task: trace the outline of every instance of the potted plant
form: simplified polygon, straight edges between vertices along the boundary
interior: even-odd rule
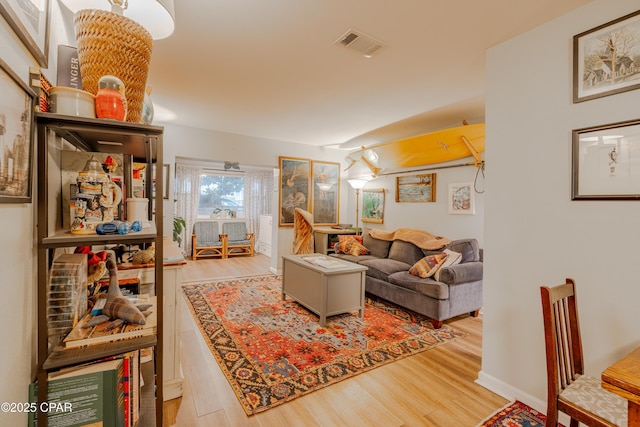
[[[174,217],[173,220],[173,240],[177,242],[179,246],[181,246],[182,240],[182,233],[183,231],[186,227],[186,221],[184,218],[180,217]]]

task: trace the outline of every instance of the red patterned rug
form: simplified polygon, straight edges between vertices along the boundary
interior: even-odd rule
[[[527,405],[517,400],[508,404],[481,423],[476,427],[544,427],[546,420],[545,414],[539,412]],[[562,424],[558,424],[559,427],[563,427]]]
[[[204,336],[207,343],[247,414],[252,415],[366,371],[451,341],[466,334],[445,326],[435,331],[428,318],[381,301],[367,298],[364,319],[360,319],[356,313],[328,317],[326,327],[319,327],[317,316],[289,298],[283,302],[281,298],[281,277],[274,275],[267,275],[182,285],[189,306]]]

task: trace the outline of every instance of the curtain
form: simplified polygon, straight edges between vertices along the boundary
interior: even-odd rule
[[[273,171],[256,171],[245,173],[244,202],[244,209],[247,220],[247,227],[249,232],[253,232],[256,242],[259,240],[260,230],[259,231],[260,215],[271,215],[272,211],[271,207],[271,203],[273,183]]]
[[[184,218],[186,223],[185,230],[182,237],[182,246],[187,255],[191,255],[191,237],[194,223],[197,217],[199,201],[200,187],[200,181],[202,173],[202,168],[188,165],[176,164],[176,171],[175,187],[176,197],[176,209],[175,216]]]

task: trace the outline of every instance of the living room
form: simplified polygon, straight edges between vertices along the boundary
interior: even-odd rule
[[[478,374],[478,383],[499,394],[521,400],[544,412],[546,393],[544,345],[539,293],[540,285],[555,285],[572,276],[577,281],[587,372],[597,377],[610,364],[638,346],[637,321],[640,290],[634,285],[638,274],[635,245],[639,233],[635,201],[571,201],[571,130],[637,119],[634,108],[640,98],[637,90],[576,104],[572,103],[572,36],[638,10],[632,0],[592,1],[532,30],[487,50],[486,107],[485,194],[477,196],[476,215],[465,219],[475,222],[463,234],[477,237],[484,251],[484,285],[482,370]],[[3,323],[12,326],[1,333],[6,344],[0,356],[3,401],[25,401],[28,384],[32,381],[35,359],[35,281],[36,251],[34,243],[35,204],[13,204],[0,207],[0,218],[7,226],[3,232],[4,247],[0,261],[5,293],[0,303]],[[315,147],[167,124],[165,128],[165,141],[181,141],[177,144],[165,143],[165,163],[173,164],[176,156],[231,160],[276,168],[278,155],[343,162],[345,153]],[[421,211],[405,224],[405,212],[393,212],[393,202],[385,209],[385,230],[408,225],[456,238],[458,227],[441,204],[433,205],[434,213]],[[4,22],[0,27],[0,39],[11,43],[3,48],[3,59],[26,81],[33,60],[18,41],[11,28]],[[355,223],[355,194],[345,182],[341,188],[341,222]],[[436,171],[443,185],[438,194],[446,194],[445,183],[475,180],[475,168],[467,168],[456,171]],[[290,247],[290,230],[278,229],[280,247]],[[66,35],[53,31],[51,45],[69,41]],[[368,183],[369,188],[390,188],[389,180]],[[12,414],[6,423],[23,425],[20,415]],[[54,4],[52,20],[61,18]]]

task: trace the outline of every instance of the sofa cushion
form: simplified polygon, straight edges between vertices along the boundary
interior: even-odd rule
[[[403,262],[391,259],[370,259],[359,262],[359,264],[368,267],[367,275],[387,282],[389,275],[401,271],[409,272],[408,271],[411,265]]]
[[[449,298],[449,287],[445,284],[436,281],[432,278],[421,278],[413,275],[406,271],[401,271],[390,275],[388,280],[391,284],[418,292],[435,299],[441,300],[445,300]]]
[[[385,258],[388,256],[390,247],[392,242],[383,240],[375,239],[369,235],[369,230],[365,229],[363,233],[363,245],[369,250],[370,254],[378,258]]]
[[[409,273],[413,275],[418,277],[425,278],[433,276],[436,272],[445,262],[449,255],[445,252],[442,253],[431,255],[426,256],[418,261],[409,269]]]
[[[476,239],[471,238],[469,239],[463,239],[455,240],[448,244],[446,248],[456,252],[461,253],[462,255],[461,263],[480,261],[479,247],[478,243]]]
[[[461,262],[462,254],[453,251],[449,249],[445,249],[443,253],[447,255],[444,260],[442,264],[436,269],[434,277],[435,281],[440,281],[440,270],[444,267],[446,267],[459,264]]]
[[[398,240],[392,242],[389,252],[388,258],[406,263],[410,266],[414,264],[419,260],[425,256],[421,249],[411,243]],[[405,269],[408,270],[409,268]]]

